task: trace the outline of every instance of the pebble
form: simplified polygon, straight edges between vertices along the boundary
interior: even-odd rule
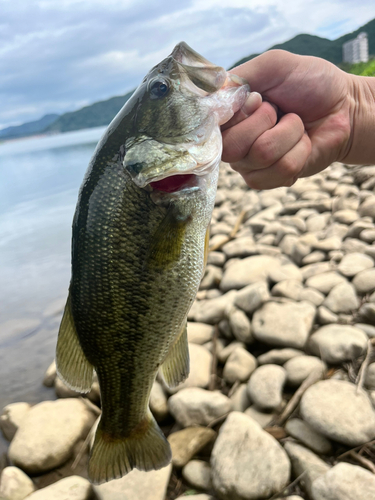
[[[207,265],[205,270],[205,274],[200,284],[200,290],[206,290],[213,289],[220,284],[222,278],[223,272],[221,268],[211,265]]]
[[[252,322],[253,334],[257,340],[276,346],[281,346],[297,348],[303,348],[305,345],[313,325],[316,312],[316,308],[308,302],[293,303],[295,302],[279,303],[270,301],[264,305],[254,313]]]
[[[374,267],[374,262],[372,258],[368,256],[357,252],[345,255],[338,266],[338,271],[342,274],[347,277],[352,277],[361,271]]]
[[[251,374],[256,369],[257,363],[256,358],[246,350],[241,347],[237,347],[230,355],[227,360],[224,367],[223,372],[223,377],[228,383],[232,384],[236,382],[244,382],[248,380]]]
[[[355,276],[353,280],[353,284],[357,292],[362,295],[373,292],[375,289],[375,268],[371,268],[360,272]]]
[[[213,326],[208,324],[197,322],[191,322],[187,321],[187,328],[188,342],[202,345],[203,344],[211,340],[213,335],[214,330]]]
[[[194,456],[207,445],[215,440],[217,434],[213,429],[206,427],[189,427],[173,433],[168,436],[168,440],[172,451],[172,464],[177,468],[181,468],[186,465],[189,461]]]
[[[326,252],[328,252],[334,250],[339,250],[341,246],[341,238],[337,236],[334,236],[327,238],[317,242],[312,247],[316,250],[320,250]]]
[[[285,280],[279,282],[275,284],[271,291],[273,296],[279,296],[289,298],[298,301],[300,297],[303,287],[302,283],[298,280]]]
[[[313,356],[302,355],[294,357],[286,362],[283,366],[286,371],[287,377],[287,383],[292,386],[299,386],[313,371],[320,370],[322,371],[322,373],[326,370],[326,366],[324,362],[317,357]]]
[[[240,384],[238,388],[235,391],[230,397],[232,410],[235,411],[244,412],[251,404],[251,403],[247,390],[247,385],[245,384]]]
[[[203,494],[191,495],[189,494],[188,498],[186,495],[180,496],[175,500],[216,500],[216,498],[208,494]]]
[[[373,500],[375,497],[375,477],[373,473],[361,467],[347,463],[338,463],[327,472],[315,480],[312,486],[312,490],[313,500]]]
[[[257,253],[255,243],[253,237],[247,237],[237,238],[223,245],[222,250],[227,258],[239,257],[243,258],[251,255],[255,255]]]
[[[362,330],[363,330],[370,339],[375,338],[375,326],[363,323],[357,323],[353,325],[353,326]]]
[[[43,381],[43,385],[47,387],[53,387],[54,385],[55,379],[57,375],[56,370],[56,364],[55,360],[54,360],[47,369],[45,373]]]
[[[348,314],[353,312],[359,305],[359,300],[356,294],[354,286],[350,283],[340,283],[332,288],[323,304],[326,307],[335,313],[344,313]]]
[[[323,380],[308,388],[302,397],[300,408],[301,414],[304,420],[309,424],[318,432],[329,438],[352,447],[355,447],[373,439],[375,435],[375,412],[371,404],[369,397],[362,391],[357,392],[357,387],[353,384],[349,382],[338,380]]]
[[[213,265],[221,267],[225,264],[226,258],[224,254],[222,252],[218,251],[212,251],[208,253],[207,261],[207,265]]]
[[[261,409],[274,410],[280,407],[282,400],[282,392],[286,379],[287,374],[285,369],[278,365],[268,364],[259,367],[253,372],[248,383],[248,393],[251,401],[252,401]]]
[[[60,480],[53,484],[37,491],[31,494],[27,500],[89,500],[92,498],[93,490],[92,486],[88,480],[76,475],[74,475]]]
[[[18,468],[13,466],[9,466],[4,468],[1,474],[0,479],[0,498],[3,500],[23,500],[29,495],[34,492],[35,488],[34,484],[30,478],[21,470]]]
[[[227,269],[225,271],[220,286],[221,290],[226,291],[234,289],[240,289],[250,284],[260,281],[267,281],[270,275],[270,271],[274,268],[280,268],[280,261],[274,257],[257,255],[242,259],[236,262]]]
[[[64,463],[70,456],[76,442],[80,439],[86,437],[87,433],[94,423],[95,417],[84,403],[77,399],[62,399],[55,401],[46,401],[33,406],[27,413],[9,447],[9,457],[13,464],[30,474],[38,474],[52,469]]]
[[[164,391],[162,386],[159,382],[155,380],[152,389],[151,389],[149,405],[152,412],[157,422],[161,422],[167,418],[169,412],[168,407],[167,397]]]
[[[16,432],[27,414],[31,407],[31,405],[23,402],[13,403],[5,406],[0,416],[0,428],[4,436],[8,441],[12,440]]]
[[[261,355],[257,358],[259,365],[269,364],[273,364],[282,365],[288,361],[288,360],[293,358],[297,356],[303,355],[305,353],[303,351],[291,348],[286,348],[282,349],[273,349]]]
[[[338,315],[334,313],[324,306],[320,306],[318,309],[317,314],[317,322],[322,325],[325,325],[333,323],[337,323],[339,319]]]
[[[332,452],[332,446],[329,440],[322,435],[317,432],[310,426],[305,422],[297,418],[292,418],[287,421],[285,428],[288,434],[296,439],[316,453],[326,455]]]
[[[167,490],[172,470],[172,464],[157,471],[149,471],[145,472],[134,469],[128,474],[120,479],[115,480],[93,487],[98,500],[134,500],[138,499],[145,500],[165,500]]]
[[[360,206],[358,212],[361,217],[368,216],[375,220],[375,196],[368,196],[365,200]]]
[[[251,325],[250,321],[244,311],[233,306],[230,310],[228,317],[230,328],[233,335],[237,340],[245,343],[246,344],[251,344],[254,340],[251,330]]]
[[[174,393],[183,389],[191,387],[200,387],[204,388],[208,386],[211,376],[212,354],[203,346],[193,343],[189,343],[190,369],[190,373],[187,379],[176,387],[174,388],[167,388],[168,393]]]
[[[331,324],[322,327],[312,334],[308,342],[308,346],[312,353],[320,357],[325,362],[333,364],[338,364],[346,361],[350,361],[360,356],[366,351],[368,339],[365,333],[361,329],[347,325]]]
[[[320,292],[324,294],[328,294],[335,286],[341,283],[347,283],[347,279],[335,271],[327,271],[329,272],[320,273],[310,277],[306,281],[306,286],[309,287],[314,288]]]
[[[209,391],[198,388],[186,388],[171,396],[168,401],[169,410],[172,415],[181,426],[186,427],[197,425],[207,425],[218,418],[222,417],[231,410],[231,402],[229,398],[220,392],[216,391]]]
[[[375,390],[375,362],[370,364],[369,364],[366,371],[365,380],[365,386],[370,389],[373,390]]]
[[[263,430],[254,420],[239,412],[232,412],[222,426],[214,446],[211,457],[212,479],[214,488],[220,498],[224,500],[266,499],[283,489],[288,484],[290,475],[290,463],[284,450],[272,436]]]
[[[276,414],[268,413],[266,413],[262,411],[254,405],[253,405],[249,407],[244,411],[244,414],[250,417],[254,420],[263,428],[267,427],[272,421],[276,416]]]
[[[206,491],[211,489],[212,485],[211,478],[211,469],[210,464],[201,460],[191,460],[183,467],[182,471],[182,475],[186,481],[194,487],[198,489]]]
[[[237,341],[233,341],[217,353],[218,360],[222,363],[225,363],[226,361],[229,357],[232,352],[239,347],[246,349],[245,343]]]
[[[249,285],[241,289],[236,295],[234,299],[234,304],[248,314],[252,314],[256,310],[266,301],[268,300],[270,296],[268,286],[266,281],[260,281]]]
[[[188,319],[203,323],[211,324],[215,324],[224,318],[224,313],[227,307],[229,307],[233,303],[236,292],[231,290],[227,293],[216,298],[208,300],[202,300],[194,303],[188,315]]]

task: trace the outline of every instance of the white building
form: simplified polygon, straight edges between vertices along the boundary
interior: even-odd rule
[[[343,44],[343,62],[347,62],[351,64],[361,62],[368,62],[369,58],[368,43],[368,38],[367,33],[361,32],[356,38],[347,42]]]

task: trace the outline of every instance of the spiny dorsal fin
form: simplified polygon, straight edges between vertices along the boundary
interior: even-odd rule
[[[163,378],[168,387],[172,388],[184,381],[189,376],[189,355],[187,335],[187,323],[185,323],[178,338],[169,351],[167,356],[160,369]]]
[[[56,353],[56,359],[57,371],[60,377],[68,387],[78,392],[85,393],[89,392],[91,388],[93,376],[93,367],[86,358],[79,342],[71,309],[71,299],[69,294],[60,327],[58,337]]]

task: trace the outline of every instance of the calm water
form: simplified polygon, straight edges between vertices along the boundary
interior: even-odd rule
[[[53,391],[44,389],[41,384],[44,371],[53,358],[61,307],[66,296],[70,275],[70,249],[71,223],[79,188],[92,153],[105,127],[47,137],[31,138],[0,144],[0,409],[9,402],[20,401],[36,402],[42,399],[54,398]]]

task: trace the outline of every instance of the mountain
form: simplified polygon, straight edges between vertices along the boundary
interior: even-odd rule
[[[342,62],[342,47],[343,43],[356,37],[359,33],[364,31],[368,34],[369,46],[369,54],[375,55],[375,18],[353,32],[340,37],[335,40],[331,40],[307,34],[301,34],[283,43],[272,46],[267,50],[278,49],[282,49],[300,55],[310,55],[323,58],[337,65]],[[230,69],[243,63],[259,55],[260,54],[252,54],[236,62]]]
[[[76,111],[63,114],[56,120],[45,128],[43,132],[66,132],[86,128],[98,127],[101,126],[108,125],[117,113],[131,96],[134,91],[132,91],[122,96],[116,96],[104,101],[100,101]]]
[[[59,116],[58,114],[47,114],[38,120],[30,122],[28,122],[18,126],[11,126],[0,130],[0,139],[9,139],[27,136],[30,135],[35,135],[44,131],[47,126],[56,121]]]

